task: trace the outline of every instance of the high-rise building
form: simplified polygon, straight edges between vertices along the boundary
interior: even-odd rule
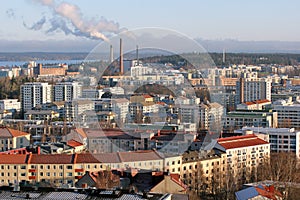
[[[235,102],[238,104],[246,102],[250,102],[252,101],[266,99],[271,101],[271,83],[272,83],[271,79],[265,78],[240,78],[240,79],[236,84],[237,101]]]
[[[76,82],[60,82],[53,86],[53,101],[71,101],[80,97],[81,97],[82,91],[82,86],[80,83]]]
[[[44,103],[51,102],[51,92],[52,86],[47,83],[35,82],[31,82],[33,83],[24,83],[26,84],[22,85],[20,91],[21,95],[21,108],[23,112],[25,112],[32,109],[32,108],[42,104]]]

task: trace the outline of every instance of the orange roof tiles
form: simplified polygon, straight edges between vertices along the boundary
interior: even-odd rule
[[[254,146],[258,145],[269,144],[269,143],[261,139],[254,135],[247,135],[245,136],[237,136],[225,138],[221,138],[217,140],[218,144],[219,144],[225,148],[226,149],[240,148],[245,147]]]
[[[31,155],[21,154],[1,154],[0,157],[0,163],[3,164],[26,164],[26,162],[28,158]]]
[[[75,155],[59,154],[46,155],[40,154],[33,154],[31,157],[30,163],[33,164],[72,164],[73,162],[73,156]]]
[[[83,144],[73,139],[72,139],[68,141],[67,140],[67,145],[71,146],[72,147],[76,147],[84,145]]]
[[[0,137],[6,137],[4,138],[8,137],[12,138],[13,137],[19,137],[29,135],[29,133],[24,132],[17,130],[9,128],[3,127],[1,127],[0,130]]]

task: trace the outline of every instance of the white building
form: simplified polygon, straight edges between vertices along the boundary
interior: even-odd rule
[[[58,82],[60,83],[56,83],[53,87],[53,101],[71,101],[80,97],[81,97],[82,93],[82,86],[80,83],[76,82]]]
[[[16,109],[14,110],[19,111],[21,107],[21,102],[18,101],[18,99],[2,99],[4,100],[0,100],[0,110],[12,110]]]
[[[32,108],[45,103],[51,102],[52,98],[51,99],[52,86],[47,83],[35,82],[31,82],[33,83],[25,83],[25,84],[21,86],[21,96],[20,94],[21,102],[21,109],[25,112],[32,109]]]
[[[130,70],[131,71],[131,75],[132,77],[143,76],[143,75],[152,73],[153,69],[152,71],[152,68],[147,67],[140,65],[136,65],[138,66],[132,66]]]
[[[253,174],[255,176],[258,164],[264,161],[264,159],[268,159],[270,155],[270,144],[263,140],[252,134],[252,135],[230,137],[226,138],[222,138],[218,139],[215,148],[219,149],[226,152],[227,158],[227,163],[228,177],[235,177],[235,180],[236,184],[243,175],[244,175],[246,179],[250,179]]]
[[[237,104],[245,102],[250,102],[252,101],[266,99],[271,101],[271,86],[272,80],[269,78],[240,78],[240,79],[236,84],[237,102]]]
[[[278,127],[281,128],[293,128],[300,129],[300,105],[298,102],[292,103],[294,102],[288,102],[284,100],[280,100],[273,103],[273,111],[277,112],[278,114]]]
[[[244,127],[240,130],[234,132],[240,133],[241,132],[244,134],[249,134],[253,133],[266,140],[270,143],[270,147],[272,152],[291,152],[296,153],[297,158],[300,158],[300,131],[295,131],[295,129],[293,128],[270,128],[250,127]]]
[[[74,101],[65,102],[65,112],[64,114],[66,119],[70,121],[80,122],[80,116],[83,112],[88,111],[94,111],[95,106],[93,101],[87,100],[72,100]]]

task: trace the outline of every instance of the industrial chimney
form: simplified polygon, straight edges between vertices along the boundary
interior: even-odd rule
[[[124,73],[123,58],[123,49],[122,42],[122,38],[120,38],[120,56],[119,60],[120,58],[119,63],[120,71],[120,75],[123,75]]]
[[[113,47],[114,46],[110,45],[110,62],[111,64],[114,60],[113,55]]]

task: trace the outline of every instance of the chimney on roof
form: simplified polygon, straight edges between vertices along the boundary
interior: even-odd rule
[[[120,71],[120,75],[123,75],[124,73],[123,58],[123,49],[122,38],[120,38],[120,54],[119,63]]]

